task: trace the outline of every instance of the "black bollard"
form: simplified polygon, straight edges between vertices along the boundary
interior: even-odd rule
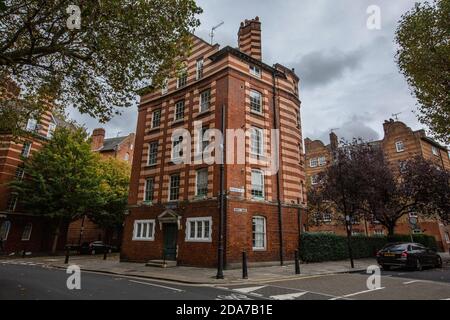
[[[299,255],[299,251],[297,250],[295,250],[295,274],[300,274],[300,268]]]
[[[107,260],[107,256],[108,250],[106,247],[104,250],[104,253],[103,260]]]
[[[245,251],[243,252],[242,253],[242,278],[244,279],[248,279],[248,275],[247,260],[247,255]]]
[[[25,258],[26,254],[26,250],[24,249],[22,252],[22,258]]]
[[[63,263],[68,264],[69,262],[70,248],[68,247],[66,247],[66,249],[65,262]]]

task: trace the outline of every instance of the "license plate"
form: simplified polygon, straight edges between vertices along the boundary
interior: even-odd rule
[[[393,253],[384,253],[384,256],[387,257],[395,257],[395,254]]]

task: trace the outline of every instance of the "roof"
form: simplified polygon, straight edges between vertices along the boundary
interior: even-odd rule
[[[421,139],[429,143],[438,148],[442,149],[446,151],[449,151],[448,148],[440,144],[434,140],[430,138],[425,136],[426,137],[421,137]]]
[[[106,151],[114,151],[118,145],[119,145],[129,136],[122,136],[124,137],[109,138],[104,140],[104,142],[103,147],[98,150],[99,151],[101,152]]]
[[[259,60],[254,58],[249,55],[244,53],[238,49],[230,47],[231,46],[227,46],[222,49],[211,55],[209,58],[210,59],[215,62],[223,58],[228,54],[231,54],[241,59],[268,71],[274,73],[278,76],[285,78],[287,78],[286,77],[285,73]]]

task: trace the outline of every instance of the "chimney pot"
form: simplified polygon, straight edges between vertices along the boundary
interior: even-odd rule
[[[241,22],[239,30],[238,35],[239,50],[244,53],[258,60],[262,60],[261,30],[261,24],[258,17],[250,20],[246,19],[245,22]]]
[[[91,149],[93,150],[97,150],[103,147],[104,143],[105,135],[105,129],[101,128],[96,128],[98,129],[94,129],[92,135]]]

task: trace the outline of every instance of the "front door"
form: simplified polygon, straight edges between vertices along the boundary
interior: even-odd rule
[[[167,260],[171,260],[175,261],[176,260],[177,250],[177,236],[178,228],[177,224],[163,224],[164,244],[164,249],[165,259]]]

